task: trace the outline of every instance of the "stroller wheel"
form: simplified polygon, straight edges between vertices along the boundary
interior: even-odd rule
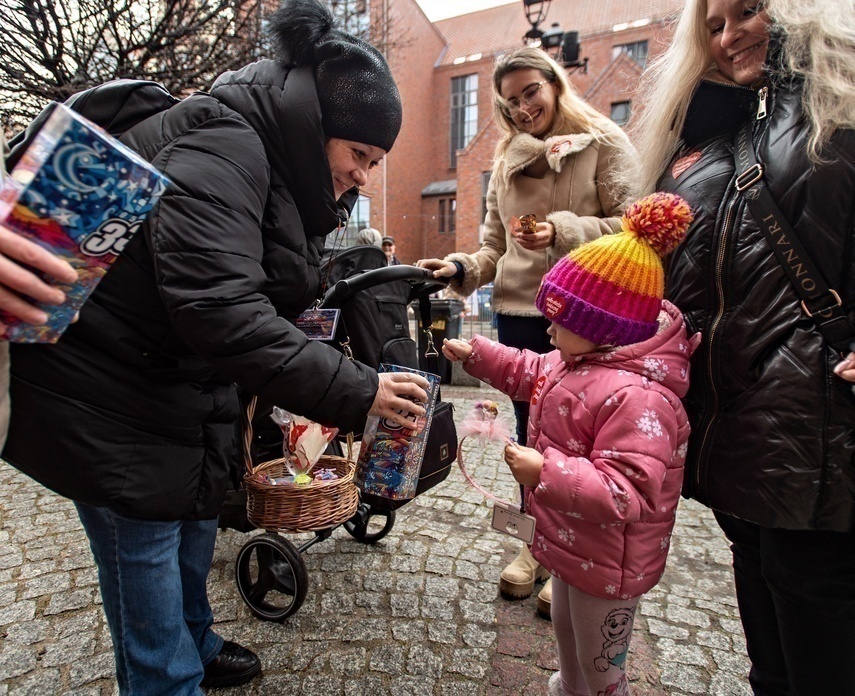
[[[362,502],[353,517],[344,523],[344,527],[349,534],[358,541],[368,544],[375,543],[387,535],[394,525],[395,521],[395,511],[375,509]]]
[[[305,564],[298,550],[291,542],[275,533],[266,533],[252,538],[239,550],[235,566],[237,586],[242,598],[257,617],[270,621],[282,621],[296,612],[304,601],[308,587],[308,576]]]

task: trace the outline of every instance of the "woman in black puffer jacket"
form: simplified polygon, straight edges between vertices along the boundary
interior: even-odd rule
[[[735,190],[734,136],[747,121],[767,186],[829,286],[838,292],[850,321],[855,307],[855,35],[850,3],[827,0],[813,3],[773,0],[689,0],[669,49],[646,77],[645,107],[631,130],[641,161],[634,186],[672,191],[687,199],[695,212],[695,224],[670,261],[667,295],[685,314],[690,329],[703,332],[703,344],[693,357],[691,387],[686,403],[693,424],[683,493],[711,507],[732,545],[737,594],[752,667],[749,681],[757,694],[829,694],[855,682],[855,637],[838,629],[855,619],[855,403],[851,387],[855,374],[800,306],[800,299],[740,193]]]
[[[120,693],[199,694],[199,686],[236,685],[253,677],[261,666],[255,654],[214,634],[205,586],[240,413],[236,387],[345,432],[361,429],[369,412],[406,424],[405,415],[424,410],[408,399],[425,399],[423,378],[382,375],[305,336],[292,322],[320,296],[319,260],[325,236],[343,223],[370,171],[393,145],[401,124],[401,100],[386,62],[373,47],[332,27],[330,14],[313,0],[289,0],[270,20],[279,55],[219,77],[209,94],[196,94],[133,127],[121,139],[160,169],[172,182],[156,210],[82,310],[80,319],[56,346],[19,345],[14,347],[12,399],[16,403],[4,457],[12,464],[76,503],[97,562],[104,608],[113,638]]]

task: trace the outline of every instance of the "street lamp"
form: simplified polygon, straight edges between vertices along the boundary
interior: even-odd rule
[[[526,44],[541,47],[566,68],[570,70],[579,69],[586,74],[588,58],[579,59],[580,45],[578,31],[563,31],[560,27],[558,22],[553,22],[549,29],[543,31],[538,26],[545,21],[551,0],[523,0],[526,18],[531,25],[531,29],[526,32],[523,39]]]
[[[552,0],[523,0],[525,14],[527,21],[531,24],[531,28],[524,36],[524,42],[529,45],[537,45],[542,38],[544,32],[539,29],[539,25],[545,20],[551,1]]]

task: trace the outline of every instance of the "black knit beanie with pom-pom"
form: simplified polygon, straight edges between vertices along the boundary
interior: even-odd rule
[[[311,65],[314,69],[315,81],[322,114],[322,124],[325,135],[379,147],[388,152],[396,140],[402,121],[402,107],[399,92],[385,59],[374,47],[364,41],[332,27],[333,19],[329,11],[315,0],[285,0],[269,18],[268,31],[281,63],[296,66]]]

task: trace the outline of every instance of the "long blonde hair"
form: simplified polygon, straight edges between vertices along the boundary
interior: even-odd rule
[[[815,0],[811,2],[788,0],[768,0],[767,9],[774,22],[783,30],[785,37],[785,59],[787,68],[804,79],[803,106],[811,125],[811,137],[809,143],[809,154],[814,161],[821,159],[820,151],[837,128],[855,128],[855,0]]]
[[[636,160],[626,163],[621,169],[622,175],[626,177],[625,186],[631,198],[637,198],[653,191],[660,176],[670,162],[679,145],[679,138],[693,92],[702,78],[714,65],[708,46],[709,33],[706,26],[706,0],[687,0],[668,48],[654,60],[641,77],[633,103],[633,114],[627,127],[627,132],[637,151]]]
[[[495,61],[492,84],[494,118],[502,133],[496,149],[496,159],[501,158],[513,137],[522,132],[506,113],[508,102],[502,98],[500,91],[502,79],[510,73],[526,69],[536,69],[548,80],[556,85],[558,95],[556,113],[551,129],[543,137],[559,134],[582,133],[589,133],[599,140],[608,136],[609,132],[608,124],[602,125],[608,119],[580,98],[567,77],[566,71],[541,48],[523,47],[502,55]]]
[[[820,151],[837,128],[855,128],[855,14],[852,0],[768,0],[765,7],[773,23],[785,35],[785,57],[788,69],[804,79],[803,104],[812,129],[808,153],[815,162],[821,160]],[[642,75],[634,102],[634,114],[626,129],[637,150],[637,159],[618,168],[632,199],[652,192],[680,145],[680,137],[691,97],[702,78],[716,66],[710,55],[706,22],[707,0],[687,0],[669,46]]]

